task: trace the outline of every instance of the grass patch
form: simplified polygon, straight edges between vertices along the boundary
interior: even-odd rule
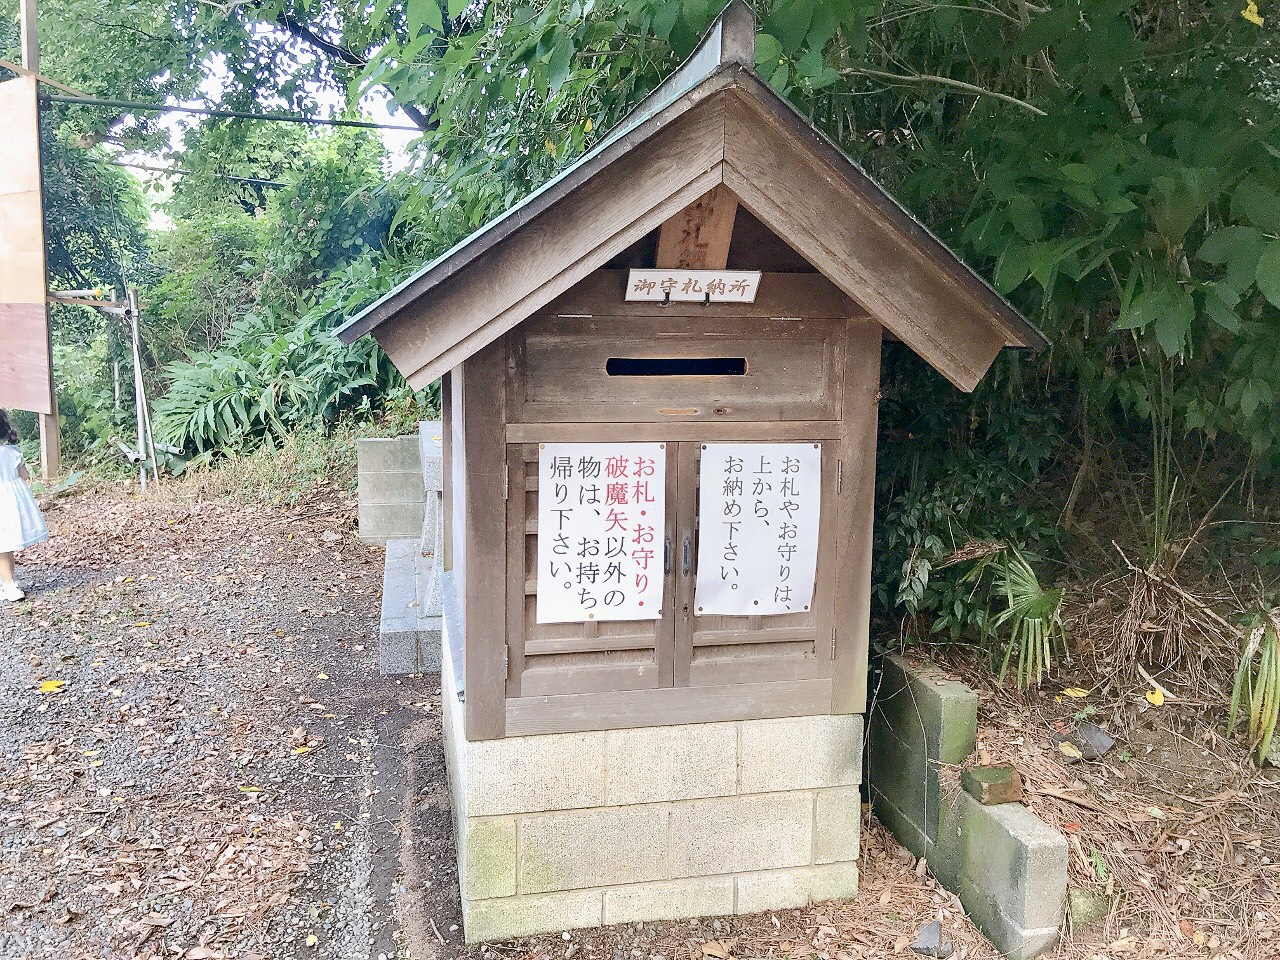
[[[248,503],[290,507],[323,495],[345,495],[354,499],[357,485],[357,464],[356,441],[363,438],[399,436],[412,431],[402,422],[366,423],[343,423],[332,430],[308,429],[293,433],[280,444],[260,447],[250,453],[219,458],[210,465],[191,469],[181,478],[162,478],[164,488],[182,498],[227,499]]]

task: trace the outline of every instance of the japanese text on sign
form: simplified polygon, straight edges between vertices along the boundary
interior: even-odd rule
[[[666,484],[665,445],[660,443],[545,443],[539,454],[536,618],[538,623],[660,620],[664,586],[664,547]]]
[[[772,615],[808,611],[812,603],[816,572],[821,478],[821,445],[813,442],[799,443],[736,443],[704,444],[700,455],[699,534],[695,604],[698,615]]]
[[[761,276],[760,271],[703,270],[679,269],[631,269],[629,275],[625,299],[631,301],[733,302],[750,303],[755,301]]]

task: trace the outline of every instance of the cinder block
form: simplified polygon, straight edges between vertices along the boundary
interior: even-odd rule
[[[846,862],[817,866],[812,866],[750,874],[736,878],[736,903],[735,912],[739,915],[804,906],[811,901],[845,899],[855,896],[858,886],[858,869],[856,863]]]
[[[944,805],[937,840],[929,865],[942,884],[957,894],[975,923],[1000,950],[1010,957],[1031,958],[1054,944],[1064,914],[1067,892],[1067,845],[1064,837],[1020,804],[983,805],[963,791]]]
[[[861,820],[861,793],[856,786],[817,791],[815,803],[814,863],[819,864],[856,860],[858,856]]]
[[[392,539],[411,538],[415,540],[419,537],[424,514],[424,503],[414,504],[360,504],[358,508],[359,537],[364,543],[381,545]]]
[[[938,764],[962,762],[973,750],[976,736],[977,694],[960,682],[949,679],[933,665],[913,665],[901,657],[886,657],[881,663],[881,678],[875,689],[867,757],[867,778],[878,817],[915,855],[930,857],[943,802],[938,774]]]
[[[467,788],[465,807],[468,816],[480,816],[567,810],[604,805],[605,735],[602,731],[511,738],[465,743],[467,772],[465,777]]]
[[[734,909],[734,883],[732,877],[724,876],[641,884],[604,890],[604,924],[614,924],[658,920],[668,920],[731,915]]]
[[[741,725],[739,788],[740,793],[757,793],[856,785],[861,782],[863,724],[861,715],[841,715],[743,721]]]
[[[813,795],[807,791],[686,801],[673,805],[671,810],[670,863],[672,877],[691,877],[742,872],[811,864],[812,849]]]
[[[516,892],[516,822],[514,818],[472,818],[457,826],[464,833],[459,852],[462,898],[475,900],[513,896]]]
[[[369,438],[357,440],[357,465],[359,473],[372,472],[420,472],[421,466],[418,436],[409,435],[395,438]]]
[[[521,894],[635,883],[663,879],[668,876],[666,863],[668,807],[662,805],[642,805],[527,816],[520,819],[518,875]]]
[[[416,470],[410,471],[382,472],[362,472],[358,474],[357,491],[359,503],[372,505],[394,503],[418,503],[424,501],[426,496],[422,483],[421,471]]]
[[[688,725],[617,730],[607,734],[607,804],[635,804],[734,795],[737,778],[737,725],[733,723],[709,723]]]
[[[602,918],[602,894],[597,889],[571,892],[463,902],[463,920],[465,940],[468,944],[506,940],[544,933],[598,926]]]

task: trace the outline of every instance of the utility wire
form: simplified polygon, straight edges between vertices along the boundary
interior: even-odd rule
[[[112,165],[171,175],[184,176],[197,175],[197,171],[173,167],[167,167],[117,160],[109,160],[104,161]],[[206,175],[219,179],[274,188],[283,188],[290,185],[279,181],[209,172]]]
[[[341,120],[282,113],[258,113],[242,111],[208,109],[175,105],[166,105],[142,102],[60,94],[43,94],[41,98],[52,102],[112,107],[130,110],[160,112],[181,112],[219,118],[232,118],[301,123],[315,125],[411,131],[421,133],[421,128],[411,125],[385,124],[365,121]]]

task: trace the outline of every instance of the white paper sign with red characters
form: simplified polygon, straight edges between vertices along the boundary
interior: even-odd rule
[[[539,453],[536,622],[540,623],[656,620],[662,617],[666,474],[665,443],[548,443],[540,445]]]
[[[698,615],[777,615],[809,611],[813,600],[817,558],[821,481],[821,444],[814,442],[790,443],[711,443],[702,445],[699,478],[699,532],[695,605]]]

